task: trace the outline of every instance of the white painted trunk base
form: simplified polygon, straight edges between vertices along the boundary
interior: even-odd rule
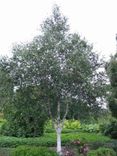
[[[62,154],[61,141],[61,133],[62,129],[61,128],[57,128],[56,130],[57,134],[57,153],[61,156]]]

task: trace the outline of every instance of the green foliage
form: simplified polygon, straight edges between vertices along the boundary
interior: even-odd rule
[[[52,120],[47,120],[44,127],[44,131],[48,133],[56,132],[55,131],[53,123],[52,125]]]
[[[107,67],[107,73],[109,77],[111,86],[111,89],[109,90],[111,93],[108,98],[109,107],[112,113],[113,117],[116,117],[117,119],[117,53],[116,55],[112,57]]]
[[[117,120],[112,120],[111,122],[103,125],[100,125],[101,132],[105,135],[109,136],[114,139],[117,139]]]
[[[105,85],[103,72],[97,72],[100,67],[102,66],[103,62],[99,60],[98,55],[93,52],[93,47],[86,40],[81,38],[78,33],[71,34],[69,31],[69,25],[67,24],[67,20],[60,12],[59,7],[56,6],[53,10],[52,16],[46,19],[41,26],[41,35],[36,36],[31,43],[17,45],[13,47],[13,56],[9,62],[10,70],[10,75],[13,81],[13,86],[20,90],[21,88],[25,88],[27,86],[38,86],[41,94],[37,95],[39,96],[48,113],[54,120],[58,118],[57,113],[58,115],[58,102],[60,105],[60,119],[66,117],[68,111],[67,109],[69,104],[69,112],[74,112],[70,114],[69,118],[73,118],[75,116],[77,120],[79,115],[81,118],[89,114],[98,114],[100,109],[100,104],[102,104],[102,100],[98,101],[96,99],[100,97],[104,94],[103,86]],[[22,107],[21,103],[18,105]]]
[[[95,132],[95,133],[99,132],[99,124],[81,124],[81,130],[85,132],[89,132],[90,133]]]
[[[76,130],[80,129],[81,125],[79,120],[66,120],[65,119],[64,124],[63,130],[65,134],[65,130],[67,133],[67,129],[69,133],[69,130]],[[52,125],[52,121],[50,120],[46,122],[45,127],[45,132],[50,132],[54,131],[54,126]]]
[[[88,156],[116,156],[116,153],[113,149],[100,147],[100,148],[96,150],[92,150],[88,152]]]
[[[108,99],[110,111],[112,112],[112,116],[117,118],[117,96],[115,97],[113,94],[117,94],[117,93],[112,93],[111,96]],[[114,89],[112,92],[115,92],[114,90],[116,90]],[[116,92],[117,92],[117,91]]]
[[[35,128],[33,122],[31,125],[26,123],[24,120],[21,120],[18,124],[17,121],[15,122],[12,121],[11,123],[7,122],[4,123],[1,128],[1,134],[9,136],[24,137],[34,137],[43,135],[44,129],[44,125],[45,121],[42,119],[40,119],[39,124],[38,122],[36,127]],[[23,126],[22,124],[23,121]]]
[[[51,147],[56,145],[56,134],[54,133],[46,133],[44,136],[32,138],[15,137],[1,136],[0,137],[0,147],[16,147],[20,145],[29,145],[40,146],[44,146]],[[62,136],[62,145],[66,145],[65,144],[74,140],[79,139],[82,141],[87,142],[101,142],[99,143],[108,142],[112,140],[108,137],[97,134],[93,134],[78,132],[73,132],[71,133],[63,133]]]
[[[47,118],[40,101],[39,102],[39,98],[37,98],[36,94],[39,94],[39,92],[38,88],[28,86],[28,87],[21,89],[17,91],[16,92],[14,96],[13,103],[13,107],[8,110],[8,108],[5,112],[5,116],[7,120],[7,121],[2,127],[2,131],[1,129],[2,134],[10,136],[25,137],[32,137],[39,136],[43,135],[44,130],[44,126],[46,119]]]
[[[20,146],[18,147],[11,152],[11,156],[57,156],[57,153],[45,147],[40,147],[26,146]]]
[[[11,104],[13,93],[13,81],[11,77],[10,76],[10,70],[11,72],[10,68],[9,63],[7,63],[9,59],[5,57],[1,58],[0,59],[0,113],[5,111],[3,110],[6,109],[7,106]]]
[[[107,122],[99,124],[99,129],[102,134],[105,134],[105,130],[106,130],[109,124],[109,122]]]
[[[43,135],[43,124],[40,127],[39,123],[43,123],[43,122],[39,120],[43,120],[43,110],[45,115],[48,111],[48,116],[53,119],[59,129],[61,124],[67,116],[67,113],[72,111],[74,107],[73,112],[69,118],[73,118],[75,115],[77,120],[79,115],[81,117],[90,114],[90,116],[93,114],[98,115],[100,110],[103,99],[99,100],[96,99],[103,97],[104,93],[105,80],[104,79],[104,72],[97,70],[103,66],[103,61],[99,59],[98,55],[94,53],[92,45],[87,42],[83,37],[83,39],[76,33],[71,34],[69,30],[69,26],[67,23],[67,19],[61,14],[58,6],[54,7],[52,16],[46,19],[41,26],[41,31],[40,35],[35,37],[32,42],[26,44],[22,44],[14,46],[12,51],[14,55],[8,61],[8,65],[5,66],[5,70],[10,66],[8,75],[11,79],[13,84],[13,96],[11,105],[6,109],[5,113],[8,123],[8,129],[12,136],[23,136],[27,137]],[[79,124],[74,123],[72,128],[77,128]],[[73,105],[76,104],[76,107]]]
[[[78,120],[65,120],[64,124],[64,128],[67,129],[71,129],[76,130],[80,128],[81,126],[80,121]]]
[[[0,118],[0,129],[1,127],[1,126],[5,124],[6,123],[6,119]]]

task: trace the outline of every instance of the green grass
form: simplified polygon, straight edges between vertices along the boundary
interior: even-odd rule
[[[54,133],[46,133],[45,135],[41,137],[31,138],[22,138],[12,137],[4,136],[0,136],[0,147],[15,147],[21,145],[29,145],[42,146],[46,146],[50,147],[51,146],[55,146],[56,144],[56,134]],[[63,145],[68,142],[71,141],[76,140],[78,139],[83,140],[87,142],[107,142],[111,141],[111,139],[105,136],[99,135],[100,134],[95,134],[79,132],[74,132],[76,133],[67,133],[62,134],[62,143]]]

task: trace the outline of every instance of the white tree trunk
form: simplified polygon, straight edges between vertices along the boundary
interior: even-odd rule
[[[57,126],[56,130],[57,136],[57,153],[61,156],[62,154],[61,141],[61,134],[62,128],[58,126]]]

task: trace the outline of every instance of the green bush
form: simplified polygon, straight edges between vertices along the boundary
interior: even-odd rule
[[[102,125],[100,125],[100,129],[103,134],[107,136],[109,136],[113,139],[117,139],[117,120],[114,120],[110,122],[110,123]]]
[[[99,124],[99,129],[102,134],[104,134],[106,129],[107,129],[107,128],[109,124],[109,122],[107,122]]]
[[[14,151],[11,152],[11,156],[57,156],[57,153],[56,152],[49,149],[45,147],[37,147],[33,146],[35,147],[27,146],[20,146],[18,147],[12,150]]]
[[[90,133],[95,132],[95,133],[99,132],[99,124],[82,124],[81,126],[81,130],[85,132],[89,132]]]
[[[39,88],[35,86],[26,86],[28,87],[21,88],[17,90],[16,91],[11,105],[6,106],[4,110],[4,116],[7,121],[2,127],[2,129],[1,131],[3,135],[21,137],[34,137],[43,135],[44,131],[44,126],[46,119],[47,121],[47,116],[45,112],[44,111],[43,107],[38,95],[39,91]]]
[[[88,156],[116,156],[116,153],[113,149],[101,147],[96,150],[92,150],[88,152]]]
[[[39,119],[38,123],[34,124],[35,123],[30,124],[32,123],[27,124],[23,119],[16,123],[15,120],[15,118],[13,122],[5,122],[1,127],[0,133],[7,136],[23,137],[34,137],[43,135],[44,130],[44,126],[45,120],[44,122],[45,118],[43,121],[43,117],[42,119]]]
[[[79,120],[65,120],[64,124],[63,133],[65,133],[68,132],[69,130],[77,130],[80,129],[81,125]],[[45,132],[51,133],[54,132],[55,130],[54,130],[54,126],[52,125],[52,121],[50,120],[46,122],[46,124],[45,124]],[[67,130],[68,130],[68,131]]]
[[[81,126],[80,121],[78,120],[65,120],[64,124],[64,128],[67,129],[71,129],[76,130],[80,128]]]

